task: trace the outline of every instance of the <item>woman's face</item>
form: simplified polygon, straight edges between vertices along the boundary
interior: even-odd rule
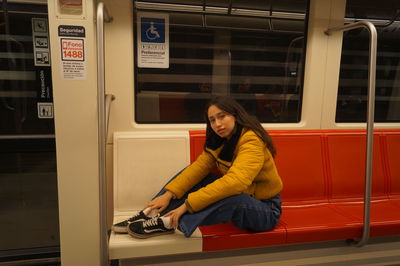
[[[234,133],[236,122],[236,120],[234,116],[220,109],[216,106],[215,105],[211,105],[208,110],[208,118],[210,122],[211,127],[217,135],[223,138],[228,138]]]

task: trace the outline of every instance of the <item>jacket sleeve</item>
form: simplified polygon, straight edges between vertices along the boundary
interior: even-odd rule
[[[199,190],[188,195],[187,203],[194,212],[201,210],[209,205],[228,197],[231,196],[243,193],[251,184],[262,168],[265,160],[264,155],[265,145],[263,141],[251,131],[247,131],[242,137],[237,146],[237,155],[234,159],[233,163],[225,175],[215,181],[207,186]]]
[[[204,150],[195,161],[178,175],[178,176],[165,186],[165,189],[175,194],[177,198],[181,198],[184,194],[201,181],[211,170],[214,165],[215,167],[215,160],[213,156]]]

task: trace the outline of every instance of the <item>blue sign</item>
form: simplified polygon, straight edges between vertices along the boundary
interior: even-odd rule
[[[143,42],[164,43],[165,41],[165,19],[151,18],[142,17],[141,20],[141,41]]]

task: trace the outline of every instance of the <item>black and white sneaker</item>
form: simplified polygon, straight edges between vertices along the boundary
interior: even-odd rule
[[[112,231],[114,231],[116,233],[126,233],[128,232],[127,227],[130,224],[134,222],[141,222],[152,219],[152,217],[146,216],[142,210],[135,215],[128,219],[121,222],[117,223],[112,226]]]
[[[164,225],[163,220],[159,217],[155,217],[151,219],[143,222],[138,222],[130,223],[128,226],[128,234],[134,237],[138,238],[142,238],[142,239],[160,235],[169,234],[174,233],[175,229],[166,228]]]

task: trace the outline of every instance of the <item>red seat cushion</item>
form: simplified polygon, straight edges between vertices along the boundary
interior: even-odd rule
[[[205,135],[205,131],[190,131],[190,159],[192,164],[202,152],[204,149],[205,139],[206,139]]]
[[[287,135],[272,133],[272,137],[277,149],[277,155],[275,159],[277,168],[284,185],[281,195],[282,200],[286,202],[313,201],[327,201],[327,193],[326,183],[323,166],[322,151],[322,143],[320,135],[313,133],[291,134]]]
[[[400,234],[400,205],[393,204],[392,200],[379,200],[371,202],[370,213],[370,236],[380,236]],[[335,209],[339,212],[349,217],[354,217],[359,223],[363,223],[364,211],[364,202],[357,202],[355,203],[339,203],[335,204]]]
[[[210,251],[230,249],[247,248],[266,246],[285,244],[286,238],[286,233],[285,226],[280,222],[274,229],[269,231],[256,233],[240,229],[235,226],[231,223],[224,223],[207,226],[200,226],[199,228],[203,236],[203,251]]]
[[[284,207],[283,210],[282,221],[285,223],[287,232],[287,243],[296,243],[333,240],[352,238],[361,236],[361,227],[359,222],[353,217],[346,217],[338,212],[328,204],[319,204],[321,205],[299,206]]]
[[[365,183],[365,162],[366,140],[365,133],[332,133],[327,135],[328,160],[329,162],[328,167],[331,183],[331,196],[333,200],[342,200],[347,201],[357,199],[361,199],[364,197]],[[382,162],[381,149],[381,145],[378,136],[374,136],[374,144],[372,176],[373,180],[372,185],[372,195],[375,197],[386,197],[385,189],[386,181]]]
[[[387,157],[388,166],[388,170],[390,179],[389,184],[389,196],[392,197],[400,198],[400,133],[393,133],[395,132],[386,134]]]

